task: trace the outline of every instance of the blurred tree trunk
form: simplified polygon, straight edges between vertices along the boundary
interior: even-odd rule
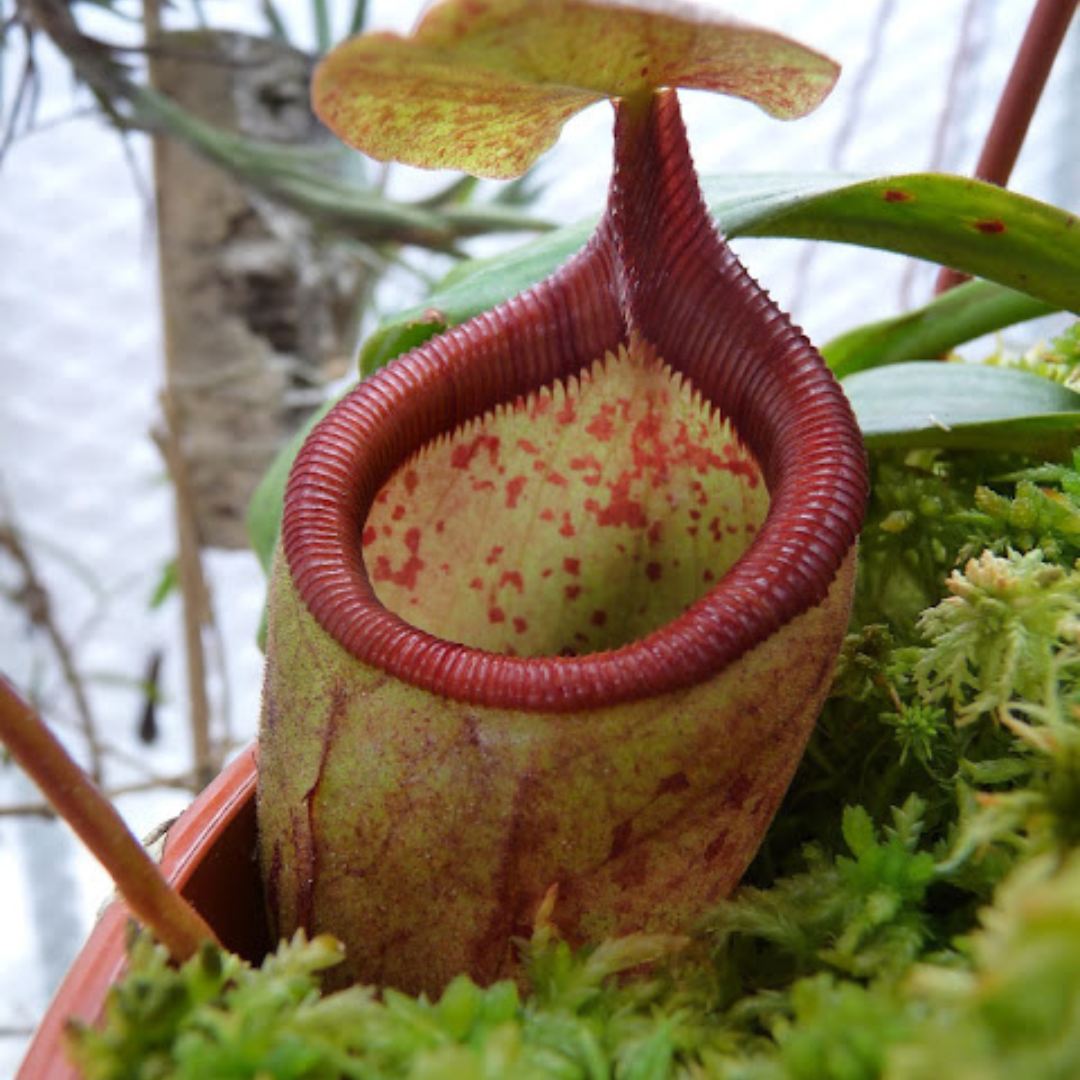
[[[207,658],[213,633],[212,605],[202,568],[201,550],[206,547],[241,549],[248,547],[245,520],[250,496],[278,449],[312,408],[303,396],[345,366],[346,339],[364,282],[360,265],[317,241],[309,225],[298,216],[253,196],[226,172],[202,159],[177,139],[161,135],[153,141],[165,365],[162,429],[154,433],[173,480],[177,510],[177,577],[183,603],[188,700],[195,787],[201,788],[221,769],[230,739],[226,707],[215,725],[210,699]],[[213,127],[269,143],[313,147],[329,141],[307,104],[312,58],[276,42],[212,30],[158,35],[153,5],[146,10],[153,87]]]
[[[309,409],[301,394],[344,368],[348,328],[354,314],[360,274],[356,263],[317,244],[308,225],[297,216],[253,197],[228,174],[201,159],[175,138],[158,137],[155,142],[155,176],[168,392],[175,410],[177,439],[189,473],[200,544],[211,547],[246,548],[244,518],[251,493],[278,448]],[[155,87],[200,119],[225,130],[273,143],[314,147],[329,140],[307,104],[312,58],[276,42],[221,31],[172,33],[159,38],[150,76]]]

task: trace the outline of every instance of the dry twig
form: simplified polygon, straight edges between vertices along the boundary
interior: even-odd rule
[[[175,491],[178,541],[178,576],[183,605],[188,688],[195,777],[200,788],[210,781],[221,767],[211,737],[210,705],[207,685],[205,633],[212,630],[213,616],[209,591],[203,571],[191,479],[178,434],[178,418],[175,403],[166,389],[161,395],[164,423],[151,433],[167,465]]]
[[[76,662],[74,649],[54,616],[52,600],[30,552],[8,511],[6,521],[0,521],[0,549],[5,550],[22,574],[22,585],[14,591],[14,598],[25,610],[32,625],[44,633],[55,655],[75,706],[80,732],[85,742],[88,759],[88,771],[96,783],[102,783],[104,774],[104,753],[86,688]]]

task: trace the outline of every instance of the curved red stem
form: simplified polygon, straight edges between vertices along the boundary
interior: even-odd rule
[[[976,178],[1002,186],[1007,185],[1052,68],[1080,0],[1038,0],[1009,76],[974,173]],[[939,294],[966,280],[966,275],[946,266],[939,274],[935,292]]]

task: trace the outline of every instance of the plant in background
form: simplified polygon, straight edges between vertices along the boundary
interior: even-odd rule
[[[33,50],[37,35],[44,34],[65,57],[77,78],[88,87],[99,106],[121,131],[142,131],[178,139],[209,162],[318,227],[324,238],[363,246],[369,260],[385,267],[403,244],[451,254],[462,239],[491,232],[543,230],[547,225],[523,213],[518,203],[526,196],[522,186],[513,186],[487,204],[477,202],[473,184],[458,182],[420,202],[395,201],[358,175],[361,163],[341,147],[297,147],[235,134],[202,121],[136,74],[125,58],[126,47],[112,45],[84,31],[77,9],[55,0],[16,0],[10,17],[0,24],[0,47],[9,47],[8,37],[19,35],[26,45],[25,74],[12,101],[0,115],[5,127],[0,138],[0,157],[33,122],[35,66]],[[312,5],[319,51],[327,49],[332,37],[327,3],[315,0]],[[262,5],[267,19],[269,40],[288,41],[287,22],[272,0]],[[355,34],[368,18],[366,0],[359,0],[348,14],[347,25]],[[146,4],[146,28],[151,37],[159,31],[155,4]],[[128,19],[112,3],[99,5],[121,21]],[[192,78],[198,78],[199,62],[212,58],[191,55]],[[170,50],[151,39],[146,46],[151,55]]]
[[[850,634],[841,642],[845,580],[865,478],[849,415],[824,369],[738,268],[705,219],[684,145],[668,58],[696,74],[691,16],[621,15],[620,32],[648,25],[656,54],[611,71],[603,54],[610,3],[558,0],[524,41],[497,16],[514,10],[526,24],[542,5],[448,2],[434,8],[416,41],[382,37],[347,46],[324,70],[318,93],[335,114],[354,95],[382,131],[415,130],[418,87],[403,81],[382,105],[365,97],[408,54],[424,78],[498,120],[508,91],[546,141],[544,79],[557,79],[559,108],[616,93],[616,171],[600,225],[559,231],[520,253],[463,267],[418,310],[386,323],[363,349],[366,370],[419,345],[345,398],[301,450],[286,494],[283,465],[270,476],[252,514],[263,557],[277,546],[262,772],[263,855],[272,906],[282,921],[320,930],[338,904],[362,911],[346,974],[325,937],[283,945],[260,969],[210,948],[174,948],[179,970],[144,940],[132,949],[133,981],[113,993],[109,1026],[75,1035],[76,1055],[91,1080],[127,1075],[138,1048],[153,1040],[152,1069],[158,1076],[705,1076],[731,1080],[920,1080],[946,1063],[959,1080],[1076,1074],[1080,689],[1076,661],[1075,462],[1080,400],[1055,362],[960,364],[929,359],[1016,318],[1080,306],[1080,243],[1073,216],[986,184],[939,176],[702,183],[706,206],[728,231],[843,238],[920,255],[980,275],[905,317],[850,332],[822,351],[843,382],[870,452],[870,491]],[[733,765],[712,730],[759,732],[771,703],[809,717],[820,701],[779,676],[832,667],[806,648],[812,621],[840,667],[785,800],[738,889],[706,859],[719,813],[732,814],[727,863],[740,874],[788,777],[757,750]],[[1040,83],[1076,4],[1043,1],[1007,92]],[[454,147],[502,168],[505,131],[490,139],[468,107]],[[355,977],[430,989],[428,996],[352,987],[319,996],[317,972]],[[706,515],[672,490],[725,502],[714,547],[696,544]],[[747,571],[757,590],[728,634],[725,605]],[[735,69],[755,42],[775,61],[781,41],[741,27]],[[782,368],[795,357],[816,392],[791,396]],[[1008,110],[996,143],[1018,146],[1025,123]],[[725,521],[752,525],[754,539],[725,547]],[[759,806],[745,783],[758,762],[769,761]],[[831,477],[827,464],[838,432],[850,467]],[[1074,328],[1041,355],[1069,359]],[[583,748],[569,709],[591,709]],[[653,916],[655,883],[678,903]],[[283,736],[288,723],[307,727],[307,743]],[[693,633],[697,617],[712,623],[706,645]],[[569,30],[546,70],[543,49]],[[726,89],[754,92],[743,71]],[[820,59],[796,50],[803,75]],[[671,598],[651,586],[680,581]]]
[[[1026,711],[1056,718],[1063,709],[1058,697],[1060,684],[1080,659],[1077,650],[1080,617],[1080,575],[1046,561],[1043,551],[1036,549],[1024,555],[997,556],[988,550],[951,574],[946,584],[952,596],[922,614],[917,626],[930,645],[917,660],[914,671],[922,698],[935,702],[947,697],[964,703],[956,720],[966,724],[988,713],[1020,735],[1027,728],[1009,713],[1013,700],[1022,700]]]

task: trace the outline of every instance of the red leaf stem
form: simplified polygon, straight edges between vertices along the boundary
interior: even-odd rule
[[[1080,0],[1038,0],[1011,70],[974,173],[977,178],[1003,187],[1007,185],[1052,68]],[[968,276],[946,266],[939,274],[935,292],[939,295],[965,280]]]

